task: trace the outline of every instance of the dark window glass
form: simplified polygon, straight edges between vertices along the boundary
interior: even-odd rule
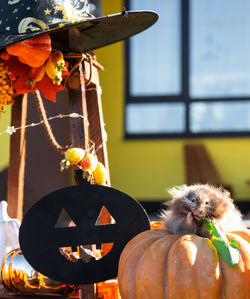
[[[149,29],[129,39],[126,43],[126,96],[125,119],[125,137],[173,137],[216,136],[250,136],[250,0],[156,0],[131,0],[126,2],[126,8],[134,10],[152,10],[158,12],[160,16],[159,21]]]

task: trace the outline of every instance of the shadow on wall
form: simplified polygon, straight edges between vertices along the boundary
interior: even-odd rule
[[[7,190],[8,174],[8,168],[3,169],[0,173],[0,201],[4,200],[7,201]]]

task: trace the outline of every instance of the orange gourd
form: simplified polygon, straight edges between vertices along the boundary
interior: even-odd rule
[[[21,62],[35,68],[42,66],[50,56],[52,49],[50,36],[47,34],[43,34],[45,35],[36,36],[32,38],[7,46],[6,49],[7,53],[14,56],[17,56],[20,62]]]
[[[139,299],[143,298],[152,299],[209,299],[207,298],[216,299],[245,299],[250,298],[250,246],[249,242],[250,234],[250,230],[225,234],[229,240],[237,240],[240,250],[240,260],[238,265],[234,268],[231,267],[220,258],[213,244],[209,239],[200,237],[192,234],[181,236],[169,233],[168,231],[161,229],[146,231],[136,236],[127,244],[120,257],[118,277],[119,287],[122,299]]]

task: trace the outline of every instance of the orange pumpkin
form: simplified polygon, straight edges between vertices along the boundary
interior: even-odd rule
[[[43,34],[45,35],[36,36],[32,38],[7,46],[6,49],[7,53],[14,56],[17,56],[20,62],[28,65],[35,68],[42,66],[49,57],[52,51],[51,40],[50,36],[47,34]]]
[[[122,299],[139,299],[143,298],[152,299],[205,299],[209,298],[214,299],[244,299],[250,298],[250,245],[248,241],[250,240],[250,231],[236,232],[226,234],[228,240],[237,240],[240,250],[240,260],[238,265],[234,268],[231,267],[220,258],[213,244],[209,239],[200,237],[192,234],[181,236],[170,233],[163,229],[161,230],[152,230],[146,231],[136,236],[127,244],[120,257],[118,277],[119,287]]]

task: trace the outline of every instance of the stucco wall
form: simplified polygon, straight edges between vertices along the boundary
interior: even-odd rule
[[[185,183],[185,170],[183,148],[184,144],[189,143],[204,143],[224,182],[233,186],[235,198],[242,199],[246,199],[250,198],[250,187],[247,186],[246,182],[250,177],[250,138],[217,139],[200,139],[178,140],[174,139],[158,140],[124,140],[123,136],[124,110],[124,62],[124,43],[120,42],[95,51],[98,61],[105,67],[104,71],[100,73],[100,77],[103,91],[102,99],[107,133],[108,133],[108,146],[112,185],[123,190],[138,199],[151,200],[161,200],[167,198],[166,188]],[[104,14],[109,14],[121,11],[123,6],[121,0],[112,1],[108,0],[103,0]]]

